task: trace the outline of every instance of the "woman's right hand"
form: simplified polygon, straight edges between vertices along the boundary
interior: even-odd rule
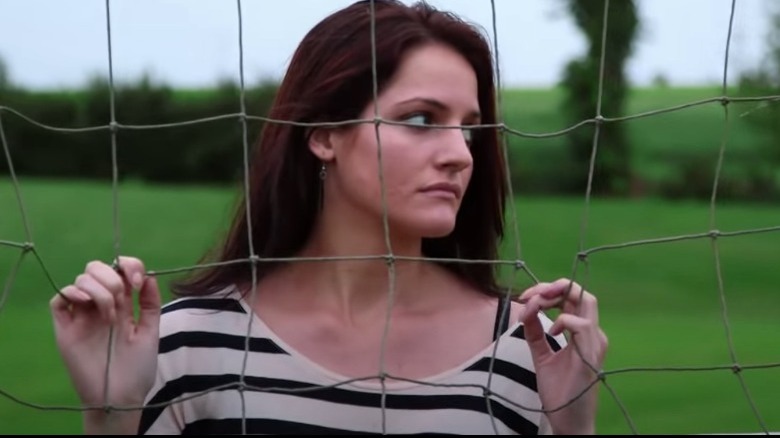
[[[63,288],[50,302],[58,348],[80,400],[85,407],[95,407],[109,405],[116,407],[141,406],[153,385],[156,374],[161,300],[157,283],[154,277],[147,276],[143,264],[139,259],[130,257],[119,257],[119,268],[121,274],[105,263],[94,261],[87,264],[85,271],[77,277],[74,283]],[[108,383],[109,391],[105,392],[105,381],[109,342],[112,326],[114,336]],[[134,314],[133,291],[138,291],[139,314],[136,321]],[[97,409],[94,414],[106,414]]]

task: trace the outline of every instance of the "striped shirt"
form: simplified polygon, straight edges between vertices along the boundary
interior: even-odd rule
[[[534,410],[541,407],[531,355],[520,322],[498,333],[495,360],[491,361],[495,343],[458,367],[415,383],[386,378],[384,393],[377,379],[345,382],[345,378],[321,367],[298,353],[275,335],[234,289],[228,295],[178,299],[164,306],[160,329],[160,342],[156,380],[147,398],[139,429],[140,434],[239,434],[243,432],[263,434],[375,434],[379,433],[400,434],[436,433],[451,434],[547,434],[551,432],[545,416]],[[562,336],[547,336],[548,341],[554,349],[560,349],[566,342]],[[553,323],[540,313],[546,331]],[[485,391],[493,362],[489,393]],[[240,384],[245,361],[244,386]]]

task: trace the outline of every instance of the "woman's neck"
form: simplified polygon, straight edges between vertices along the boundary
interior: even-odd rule
[[[354,321],[359,317],[386,313],[391,296],[394,309],[402,311],[420,310],[440,299],[432,295],[443,288],[433,286],[441,281],[446,270],[436,264],[416,260],[398,259],[389,260],[387,256],[389,252],[381,221],[371,224],[369,220],[350,220],[356,215],[342,215],[338,218],[323,214],[317,222],[306,245],[297,256],[309,259],[326,258],[337,258],[332,260],[292,262],[284,267],[283,284],[293,286],[290,294],[302,297],[311,305],[338,315],[346,321]],[[393,255],[413,258],[422,257],[421,238],[405,238],[393,233],[390,243]]]

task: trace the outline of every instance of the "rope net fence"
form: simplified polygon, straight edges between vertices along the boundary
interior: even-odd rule
[[[777,406],[763,406],[754,399],[745,374],[759,370],[780,373],[780,355],[775,355],[776,361],[745,364],[737,353],[727,303],[728,290],[720,253],[725,241],[758,235],[770,239],[780,235],[780,217],[776,225],[734,230],[719,230],[717,216],[719,179],[724,165],[735,104],[766,105],[778,100],[780,96],[733,97],[728,95],[729,50],[737,1],[731,3],[729,26],[723,34],[725,48],[721,95],[630,115],[606,115],[601,112],[603,91],[605,86],[604,61],[609,55],[605,50],[609,32],[609,0],[604,0],[597,110],[593,117],[557,131],[540,133],[526,132],[505,124],[500,114],[498,125],[477,125],[500,130],[505,156],[508,152],[507,137],[514,136],[527,139],[544,139],[564,136],[586,125],[592,125],[594,129],[588,178],[579,225],[579,237],[570,277],[590,291],[591,259],[596,255],[627,252],[640,247],[665,246],[687,241],[709,242],[717,289],[712,292],[718,302],[721,333],[710,336],[725,336],[729,362],[706,365],[633,366],[600,370],[591,385],[602,385],[601,409],[617,409],[624,420],[626,430],[637,435],[642,432],[612,381],[620,375],[640,375],[654,379],[660,374],[686,374],[731,373],[739,388],[740,397],[731,401],[735,409],[749,409],[753,422],[743,425],[745,432],[769,434],[776,428]],[[600,147],[600,131],[605,124],[624,123],[705,106],[719,106],[722,110],[721,138],[709,202],[709,226],[696,232],[588,246],[586,241],[590,228],[594,168]],[[67,134],[100,132],[109,134],[112,165],[111,195],[113,234],[113,260],[126,253],[120,222],[122,198],[119,174],[118,133],[124,131],[161,130],[225,120],[239,122],[243,134],[244,192],[249,193],[249,123],[256,122],[314,126],[318,125],[271,119],[248,113],[245,80],[242,0],[235,2],[240,86],[240,112],[174,123],[134,125],[117,120],[111,21],[111,1],[105,0],[106,41],[110,107],[110,123],[101,126],[65,127],[46,125],[0,102],[0,144],[7,162],[16,205],[2,205],[0,217],[9,218],[16,209],[23,225],[23,240],[0,237],[0,248],[15,252],[14,260],[0,270],[0,320],[3,316],[3,307],[15,293],[29,292],[15,289],[14,285],[22,266],[28,263],[36,263],[54,293],[63,286],[52,275],[30,225],[30,215],[22,191],[24,184],[14,171],[13,149],[25,145],[10,145],[3,130],[6,121],[14,118],[52,132]],[[252,257],[226,262],[251,264],[255,280],[257,264],[272,262],[321,261],[352,259],[381,259],[386,261],[389,273],[388,308],[381,344],[382,357],[376,374],[351,381],[378,379],[383,383],[382,402],[382,432],[393,432],[386,421],[384,381],[389,380],[416,382],[411,379],[387,373],[384,357],[395,290],[395,263],[401,260],[423,260],[394,255],[390,241],[386,201],[383,196],[385,242],[388,253],[380,255],[307,259],[293,258],[269,259],[254,255],[251,226],[247,237]],[[519,224],[511,180],[508,180],[510,217],[507,224],[514,237],[510,245],[513,257],[497,260],[445,260],[454,263],[486,263],[504,267],[510,271],[510,283],[514,285],[519,275],[532,284],[539,281],[521,252]],[[11,393],[0,386],[0,398],[29,409],[31,422],[35,411],[55,411],[78,412],[91,409],[108,410],[142,409],[142,406],[112,406],[108,403],[98,406],[55,405],[33,402],[24,394]],[[243,401],[244,391],[319,391],[327,388],[322,386],[295,389],[255,387],[245,381],[246,357],[249,353],[251,318],[247,330],[245,358],[239,382],[212,388],[205,392],[238,389]],[[497,7],[491,0],[493,48],[496,61],[498,107],[502,109],[500,55],[498,51],[499,31],[496,24]],[[382,163],[382,151],[379,124],[398,124],[379,117],[379,109],[375,105],[375,118],[350,120],[328,125],[366,123],[374,125],[379,146],[377,159]],[[161,278],[211,266],[203,264],[150,270],[150,274]],[[483,390],[488,411],[493,400],[534,411],[492,391],[489,378]],[[377,98],[376,62],[374,56],[373,98]],[[543,412],[554,412],[573,402],[576,398],[561,406],[546,407]],[[174,403],[204,395],[197,393],[178,399]],[[246,428],[247,412],[242,412],[244,433]],[[372,44],[375,38],[372,1]],[[384,182],[380,167],[379,179],[384,193]],[[659,324],[663,324],[664,315],[658,315]],[[441,128],[462,129],[461,125]],[[774,337],[769,328],[764,335]],[[612,406],[605,406],[604,400],[612,402]],[[252,222],[247,208],[248,224]],[[512,178],[507,164],[507,177]],[[429,382],[416,383],[436,386]],[[332,385],[337,387],[350,381]],[[13,352],[3,352],[1,357]],[[254,298],[254,286],[250,300]],[[498,346],[496,342],[493,359]]]

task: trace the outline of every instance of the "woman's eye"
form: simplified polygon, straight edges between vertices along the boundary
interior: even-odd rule
[[[472,142],[473,138],[473,131],[469,128],[463,128],[461,130],[463,134],[465,141],[470,144]]]
[[[404,121],[412,125],[425,126],[431,124],[431,119],[428,115],[424,114],[415,114],[406,118]]]

